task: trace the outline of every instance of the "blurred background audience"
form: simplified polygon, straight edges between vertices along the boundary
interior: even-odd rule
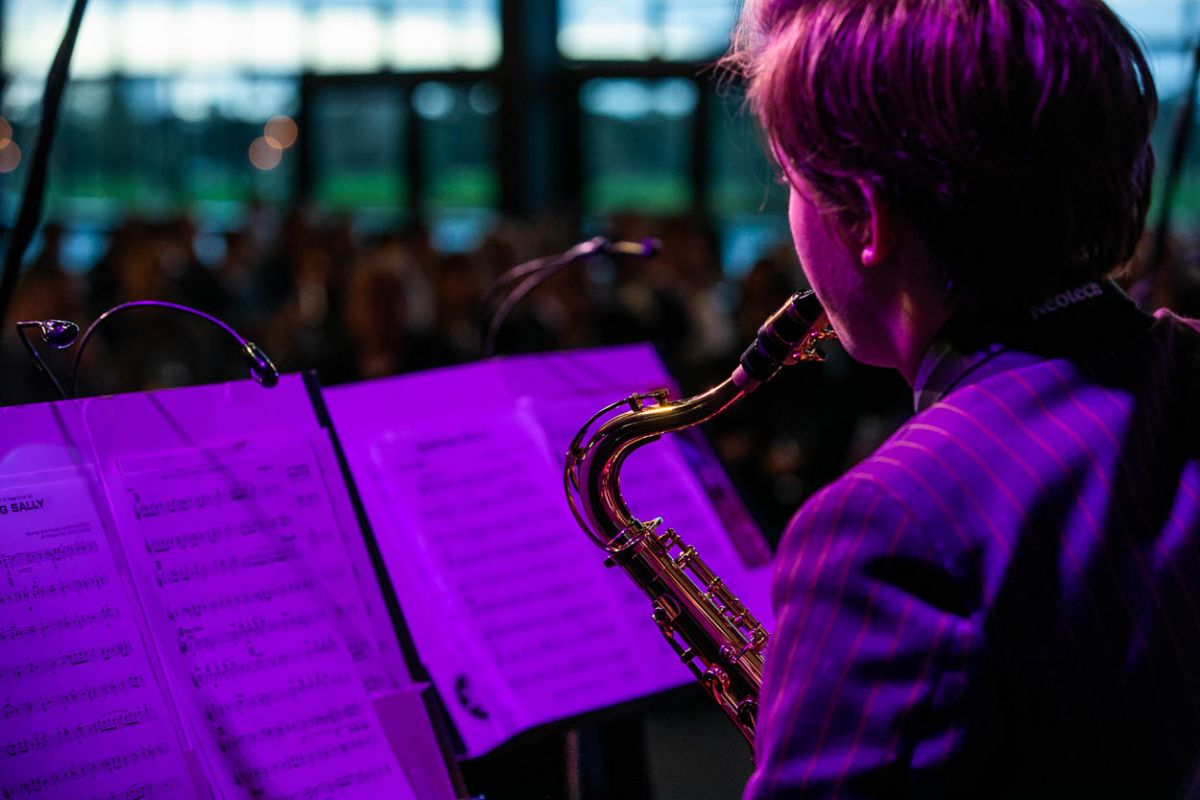
[[[741,102],[739,86],[709,66],[728,44],[736,0],[564,0],[537,4],[515,0],[285,0],[90,0],[51,158],[46,223],[29,253],[9,321],[55,317],[86,324],[117,302],[149,298],[181,302],[219,316],[262,345],[283,371],[315,369],[325,384],[381,377],[481,358],[480,301],[497,276],[518,262],[562,251],[588,235],[661,239],[662,253],[647,261],[602,259],[561,272],[519,304],[496,340],[501,354],[646,341],[653,343],[686,394],[722,380],[763,319],[801,285],[788,235],[786,199]],[[776,385],[704,429],[769,539],[805,497],[875,447],[911,410],[909,391],[896,376],[854,364],[833,344],[827,365],[785,372]],[[128,391],[241,377],[241,361],[218,332],[190,318],[148,310],[113,319],[90,348],[81,370],[80,393]],[[67,16],[68,0],[9,0],[0,5],[0,236],[14,218],[40,111],[41,85]],[[1116,0],[1113,5],[1146,40],[1164,106],[1155,145],[1164,154],[1188,79],[1200,0]],[[1197,238],[1200,144],[1193,136],[1173,206],[1176,235],[1152,284],[1151,303],[1196,315],[1200,300]],[[0,402],[49,400],[48,387],[9,334]],[[73,352],[46,355],[63,372]]]

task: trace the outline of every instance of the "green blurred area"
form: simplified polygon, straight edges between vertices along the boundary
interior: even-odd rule
[[[680,175],[648,175],[640,173],[614,172],[593,178],[585,187],[585,207],[594,212],[605,213],[628,210],[655,213],[672,213],[688,209],[692,203],[692,195],[689,183]]]
[[[427,189],[426,202],[430,208],[488,208],[497,204],[499,197],[499,181],[495,172],[483,166],[470,166],[441,172]]]
[[[338,172],[322,177],[315,189],[314,198],[320,205],[337,210],[378,206],[401,206],[405,204],[408,196],[408,186],[399,175],[382,172],[361,171],[357,172]]]
[[[1172,228],[1176,233],[1194,234],[1200,231],[1200,174],[1190,173],[1185,171],[1179,178],[1175,193],[1171,201],[1171,216]],[[1160,212],[1162,204],[1162,173],[1160,172],[1154,191],[1154,199],[1151,210],[1150,219],[1155,220]]]

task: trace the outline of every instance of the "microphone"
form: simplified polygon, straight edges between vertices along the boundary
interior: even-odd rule
[[[37,328],[43,341],[58,350],[66,349],[74,343],[79,334],[79,326],[73,322],[55,319],[46,320],[18,321],[16,325],[18,336],[33,359],[37,370],[51,382],[61,399],[66,399],[65,392],[57,379],[45,363],[40,354],[28,337],[26,331],[31,328]]]
[[[604,252],[613,255],[627,255],[642,258],[649,258],[658,254],[661,250],[661,241],[650,237],[646,237],[635,242],[629,241],[605,241]]]
[[[656,239],[647,237],[637,241],[613,241],[603,236],[596,236],[573,246],[559,255],[535,259],[511,268],[498,277],[486,293],[481,303],[485,316],[483,328],[483,353],[488,357],[494,354],[496,337],[503,322],[519,302],[535,287],[553,275],[573,264],[601,255],[626,256],[649,258],[661,251],[661,243]],[[508,293],[487,319],[486,312],[504,292]]]
[[[139,300],[120,304],[106,311],[96,318],[83,333],[76,351],[72,372],[71,386],[72,396],[77,396],[78,371],[87,343],[98,327],[106,320],[118,314],[131,310],[146,308],[158,308],[186,313],[204,319],[224,331],[237,342],[252,378],[263,387],[270,388],[278,383],[279,373],[272,361],[258,345],[246,339],[225,322],[205,312],[180,304],[165,301],[151,300]]]
[[[266,353],[255,343],[245,339],[242,348],[243,358],[254,380],[267,389],[273,387],[278,384],[279,374],[278,370]]]
[[[80,332],[79,326],[75,323],[70,321],[54,319],[33,321],[22,321],[17,323],[18,329],[37,327],[44,342],[59,350],[70,347],[76,340]]]
[[[25,331],[37,327],[43,342],[58,350],[68,349],[78,340],[71,376],[71,397],[77,396],[78,373],[83,354],[89,341],[100,325],[111,317],[129,310],[144,308],[159,308],[180,312],[199,317],[218,327],[236,341],[251,377],[265,389],[278,385],[279,371],[269,357],[257,344],[245,338],[225,322],[205,312],[180,304],[154,300],[141,300],[120,304],[106,311],[96,318],[80,336],[80,328],[75,322],[53,319],[16,322],[17,333],[34,360],[38,370],[50,380],[61,399],[66,399],[67,395],[61,384],[47,366]]]

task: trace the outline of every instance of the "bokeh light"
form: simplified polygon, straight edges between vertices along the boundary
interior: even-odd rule
[[[21,163],[22,155],[20,147],[10,138],[4,146],[0,147],[0,173],[12,173]]]
[[[295,143],[298,136],[298,127],[295,121],[289,117],[280,115],[271,118],[264,127],[264,138],[279,149],[284,150],[290,147]]]
[[[4,118],[0,116],[0,148],[6,147],[12,140],[13,131],[10,123]]]
[[[266,171],[273,169],[279,165],[282,159],[282,150],[265,137],[259,137],[252,142],[249,149],[249,159],[252,165],[258,169]]]

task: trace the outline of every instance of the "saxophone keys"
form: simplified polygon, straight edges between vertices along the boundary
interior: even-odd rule
[[[676,565],[680,568],[685,568],[697,557],[697,552],[694,546],[689,545],[682,549],[678,557],[674,560]]]
[[[667,528],[665,532],[658,536],[658,541],[664,550],[666,550],[676,545],[680,542],[680,538],[677,532],[672,528]]]
[[[701,681],[706,688],[715,696],[728,690],[730,683],[730,679],[728,673],[720,667],[713,665],[706,668],[702,674]]]
[[[738,720],[741,724],[753,730],[756,722],[756,718],[758,703],[752,698],[745,698],[736,705],[736,712]]]

